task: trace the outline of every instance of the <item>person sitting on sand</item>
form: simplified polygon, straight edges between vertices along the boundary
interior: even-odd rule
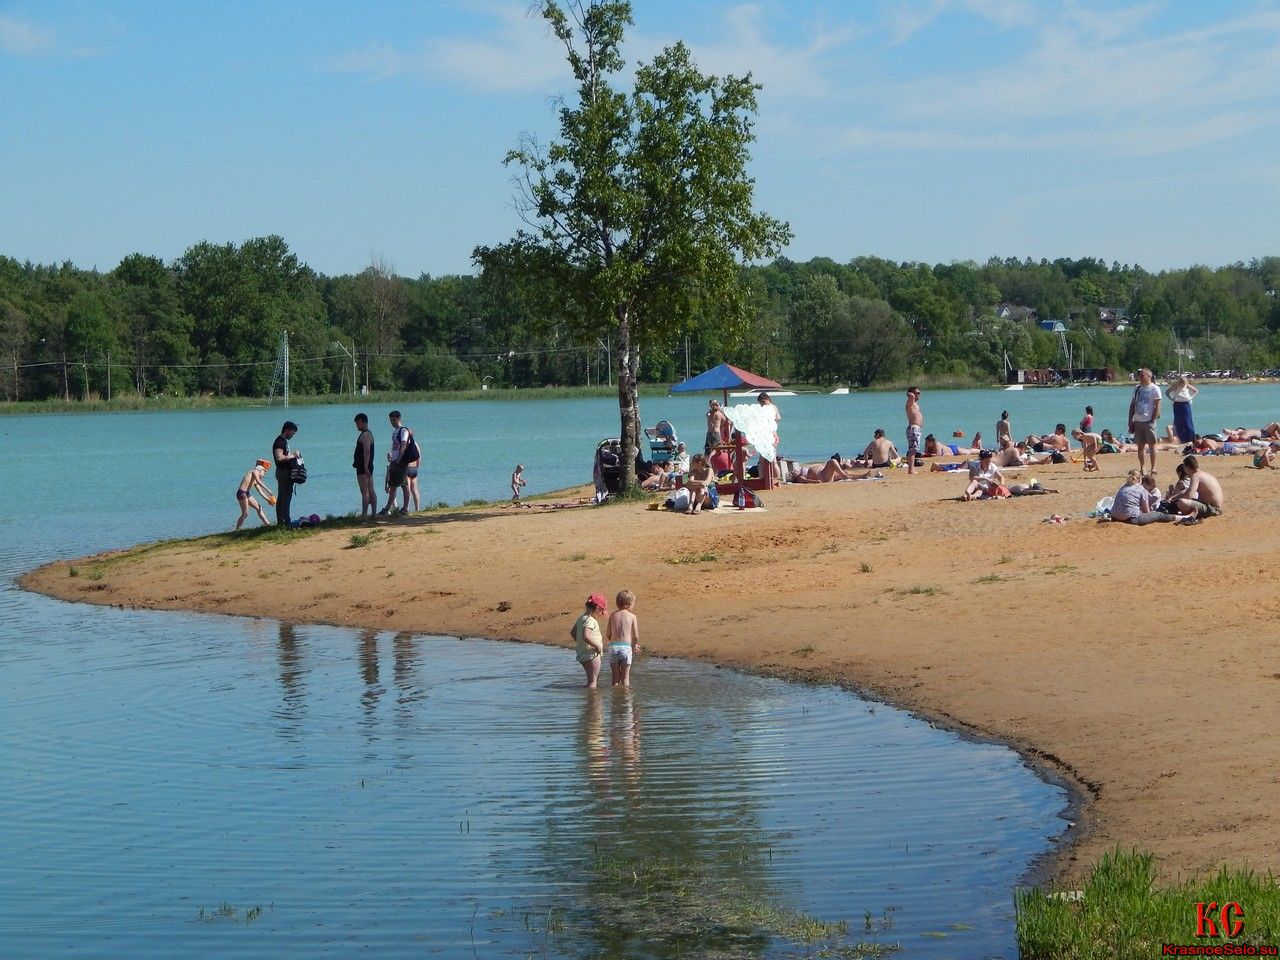
[[[1087,472],[1098,471],[1099,467],[1096,458],[1100,449],[1101,439],[1100,435],[1077,428],[1071,431],[1071,435],[1081,444],[1083,455],[1083,469]]]
[[[236,492],[236,497],[241,513],[235,524],[235,530],[241,529],[251,507],[256,512],[264,526],[271,525],[257,500],[252,494],[255,489],[262,493],[269,505],[274,505],[276,501],[275,495],[263,483],[266,469],[260,461],[244,475]]]
[[[886,438],[883,428],[878,428],[874,431],[873,439],[864,450],[858,460],[873,468],[888,468],[899,459],[899,454],[894,444]]]
[[[856,479],[842,467],[839,453],[834,453],[824,464],[814,464],[800,467],[793,471],[790,477],[790,483],[827,483],[842,480]]]
[[[1182,460],[1191,481],[1187,492],[1173,503],[1179,513],[1197,520],[1209,517],[1221,515],[1224,505],[1224,496],[1220,483],[1216,477],[1200,468],[1197,458],[1193,455],[1188,455]]]
[[[643,477],[640,482],[641,488],[645,490],[658,490],[666,488],[666,480],[667,472],[663,462],[655,462],[649,465],[647,475]]]
[[[1070,449],[1070,441],[1066,433],[1065,423],[1058,423],[1053,434],[1045,435],[1038,437],[1032,436],[1027,438],[1027,443],[1037,452],[1046,453],[1052,453],[1056,452],[1066,454]]]
[[[1150,507],[1153,510],[1162,510],[1163,499],[1159,489],[1156,474],[1153,472],[1142,475],[1141,483],[1147,494]]]
[[[685,486],[689,489],[690,497],[689,506],[686,511],[690,515],[700,513],[704,502],[706,502],[708,488],[716,482],[716,475],[706,455],[695,455],[691,461],[690,469],[685,477]]]
[[[1277,455],[1277,451],[1280,450],[1280,442],[1272,442],[1255,454],[1253,461],[1253,467],[1259,469],[1277,469],[1275,462]]]
[[[1280,421],[1275,421],[1268,424],[1261,429],[1260,434],[1262,439],[1276,440],[1280,440]]]
[[[977,468],[971,471],[971,480],[962,498],[965,502],[977,499],[1003,498],[1011,495],[1000,470],[992,462],[992,451],[985,450],[980,453]]]
[[[1173,511],[1172,502],[1184,496],[1190,485],[1190,478],[1183,463],[1176,465],[1177,480],[1169,486],[1163,497],[1163,504],[1166,512]]]
[[[1146,525],[1157,522],[1168,522],[1177,518],[1153,509],[1147,489],[1142,484],[1142,476],[1136,468],[1128,472],[1124,484],[1114,496],[1109,516],[1100,522],[1117,522],[1138,525]]]

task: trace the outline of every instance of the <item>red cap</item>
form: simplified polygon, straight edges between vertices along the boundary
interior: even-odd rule
[[[603,611],[607,610],[607,602],[604,596],[598,594],[593,594],[588,597],[588,603]]]

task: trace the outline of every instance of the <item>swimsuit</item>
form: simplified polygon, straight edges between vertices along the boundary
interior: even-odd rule
[[[918,455],[919,451],[922,434],[922,426],[918,425],[908,425],[907,432],[908,457]]]
[[[238,500],[246,500],[250,497],[250,493],[248,491],[241,489],[237,489],[236,496]]]
[[[617,663],[625,665],[631,665],[633,658],[633,648],[628,642],[627,644],[611,644],[607,647],[611,663]]]

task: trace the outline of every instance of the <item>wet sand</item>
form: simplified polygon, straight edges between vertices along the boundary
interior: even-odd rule
[[[893,472],[883,481],[793,486],[765,493],[766,511],[723,510],[690,518],[633,504],[563,510],[499,507],[382,520],[370,544],[352,547],[352,529],[324,530],[285,544],[247,536],[233,543],[177,542],[119,555],[51,564],[23,577],[22,586],[64,599],[114,605],[282,618],[321,623],[569,645],[568,631],[587,593],[635,590],[643,641],[634,681],[644,684],[644,654],[681,656],[793,678],[839,682],[954,726],[1008,742],[1076,785],[1084,802],[1053,869],[1069,880],[1115,845],[1153,850],[1169,876],[1227,863],[1280,870],[1280,738],[1280,607],[1273,601],[1280,568],[1280,473],[1248,469],[1247,457],[1207,458],[1206,467],[1225,481],[1228,513],[1196,526],[1099,524],[1079,516],[1116,488],[1136,457],[1103,456],[1100,476],[1070,464],[1023,471],[1062,493],[997,502],[954,503],[966,482],[958,475]],[[1159,464],[1166,483],[1177,458],[1164,453]],[[1053,513],[1073,515],[1062,526],[1041,522]],[[566,674],[580,669],[566,651]]]

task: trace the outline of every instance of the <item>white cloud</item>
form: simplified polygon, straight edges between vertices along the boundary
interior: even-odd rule
[[[567,71],[562,52],[540,17],[525,14],[521,9],[498,6],[488,11],[500,21],[491,38],[443,37],[425,39],[407,47],[381,43],[339,58],[333,66],[340,71],[367,75],[379,79],[408,74],[421,74],[445,79],[487,92],[544,92],[565,79]]]
[[[1035,26],[1032,42],[1016,48],[1008,60],[911,82],[882,91],[874,113],[889,118],[881,123],[862,121],[834,139],[848,150],[961,150],[1076,147],[1089,142],[1106,145],[1123,157],[1175,152],[1229,140],[1278,123],[1273,91],[1280,85],[1280,12],[1268,11],[1161,36],[1155,34],[1154,9],[1150,4],[1098,13],[1074,2]],[[968,0],[963,6],[987,18],[1012,23],[1022,16],[1018,4],[988,0]],[[862,105],[875,102],[864,95]]]
[[[51,51],[54,45],[54,36],[51,32],[32,23],[12,16],[0,13],[0,51],[11,54],[23,56],[35,55]]]

